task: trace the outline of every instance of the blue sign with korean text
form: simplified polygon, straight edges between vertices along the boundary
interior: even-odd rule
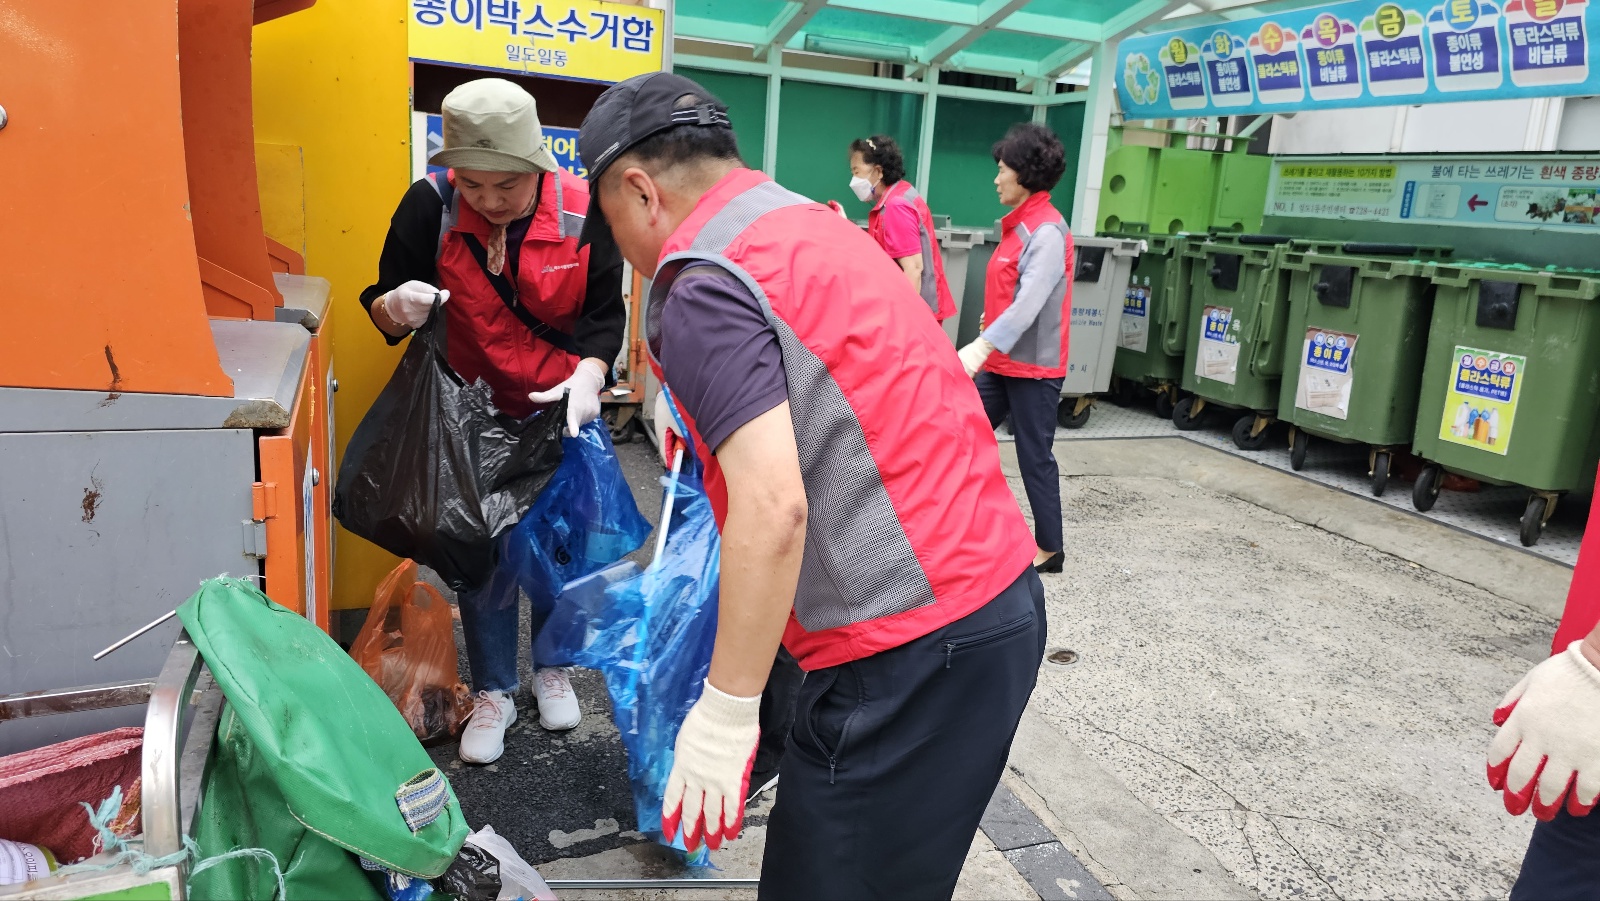
[[[1204,339],[1222,342],[1228,342],[1228,333],[1231,322],[1231,310],[1223,308],[1209,308],[1205,311],[1204,326]]]
[[[1354,349],[1349,337],[1343,334],[1318,332],[1312,336],[1307,348],[1305,361],[1307,366],[1341,374],[1349,374]]]
[[[1455,391],[1459,394],[1477,397],[1502,403],[1509,403],[1513,397],[1515,381],[1519,368],[1516,358],[1506,359],[1470,354],[1462,355],[1457,371]]]
[[[1344,2],[1227,23],[1130,38],[1120,45],[1116,72],[1119,98],[1127,119],[1153,119],[1226,114],[1284,113],[1313,108],[1338,108],[1528,97],[1600,94],[1600,73],[1589,65],[1596,27],[1600,28],[1599,0],[1348,0]]]
[[[587,171],[581,161],[578,151],[579,129],[544,127],[543,132],[545,145],[551,152],[560,168],[582,178],[587,178]],[[426,144],[428,157],[442,148],[442,118],[438,115],[427,115]],[[445,168],[429,164],[426,168],[427,173],[444,172]]]

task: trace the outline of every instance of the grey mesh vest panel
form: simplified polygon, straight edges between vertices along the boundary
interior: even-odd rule
[[[1008,356],[1017,363],[1045,368],[1057,368],[1061,366],[1061,341],[1064,325],[1070,312],[1064,308],[1068,283],[1065,271],[1063,271],[1035,320],[1021,335]],[[1030,232],[1026,226],[1019,225],[1017,231],[1021,236],[1022,246],[1018,253],[1019,266],[1030,242],[1034,240],[1061,240],[1064,245],[1068,238],[1062,224],[1052,222],[1041,225],[1037,232]]]
[[[937,315],[939,308],[939,300],[935,264],[935,254],[939,253],[934,234],[930,232],[922,218],[919,210],[918,227],[923,263],[919,293],[932,312]],[[913,202],[921,197],[914,187],[908,185],[903,197]]]
[[[666,258],[652,288],[646,314],[647,339],[653,355],[659,350],[660,308],[676,276],[689,261],[711,261],[739,279],[756,298],[779,339],[809,512],[805,549],[795,601],[796,618],[805,629],[814,632],[897,614],[934,603],[934,593],[890,500],[856,414],[826,366],[773,309],[768,296],[751,275],[724,255],[727,246],[757,219],[773,210],[812,202],[771,182],[764,182],[734,199],[707,223],[688,250]]]

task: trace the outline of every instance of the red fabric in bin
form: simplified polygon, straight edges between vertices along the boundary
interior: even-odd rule
[[[96,834],[80,801],[97,807],[120,784],[124,798],[121,815],[113,826],[121,834],[136,830],[139,808],[138,784],[142,763],[142,728],[130,727],[99,733],[0,758],[0,838],[31,843],[48,849],[64,864],[96,854]],[[127,831],[116,827],[122,823],[136,827]]]

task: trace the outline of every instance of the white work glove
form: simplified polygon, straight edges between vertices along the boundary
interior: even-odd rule
[[[979,337],[960,350],[959,355],[968,377],[973,377],[981,371],[989,356],[996,351],[996,347],[986,339]]]
[[[1501,727],[1491,745],[1488,760],[1488,781],[1495,790],[1504,792],[1505,807],[1514,815],[1521,815],[1531,805],[1538,820],[1552,820],[1564,804],[1573,816],[1587,815],[1600,795],[1600,672],[1584,657],[1577,640],[1567,650],[1536,666],[1508,693],[1494,713],[1494,722]]]
[[[405,283],[383,295],[383,307],[386,314],[394,321],[414,329],[421,328],[429,319],[436,299],[441,303],[449,300],[449,292],[420,281],[412,280]]]
[[[718,849],[724,841],[737,838],[741,832],[748,785],[759,738],[760,696],[740,698],[722,692],[706,681],[702,695],[688,713],[677,736],[673,765],[664,797],[662,822],[663,836],[670,842],[682,827],[685,847],[693,852],[703,838],[709,849]]]
[[[677,433],[675,420],[670,410],[670,406],[666,391],[657,394],[654,406],[654,425],[657,447],[664,468],[671,469],[673,453],[681,444],[681,440]]]
[[[566,435],[576,438],[582,426],[601,416],[600,392],[605,388],[606,373],[595,360],[585,358],[578,363],[572,376],[547,391],[530,393],[529,400],[538,405],[558,403],[564,393],[570,392],[567,410],[567,424]]]

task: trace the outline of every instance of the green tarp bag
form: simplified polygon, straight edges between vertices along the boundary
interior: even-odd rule
[[[273,602],[246,581],[210,579],[177,612],[227,699],[206,772],[192,836],[202,860],[240,849],[261,848],[277,857],[289,900],[382,898],[361,866],[357,856],[400,873],[430,879],[445,872],[469,832],[453,792],[388,697],[334,641],[303,617]],[[189,892],[199,901],[266,901],[279,892],[271,865],[259,857],[243,856],[217,862],[194,875]]]

